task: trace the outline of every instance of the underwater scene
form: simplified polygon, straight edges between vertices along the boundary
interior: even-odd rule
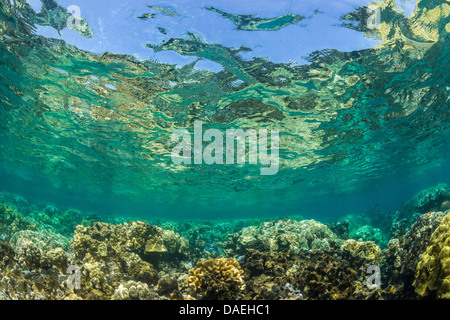
[[[450,0],[175,0],[171,1],[147,0],[0,0],[0,300],[236,300],[437,300],[450,298]]]

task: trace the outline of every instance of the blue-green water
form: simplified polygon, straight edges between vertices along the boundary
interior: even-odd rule
[[[450,85],[449,39],[450,19],[449,3],[443,0],[389,1],[374,3],[291,1],[279,2],[213,1],[157,3],[108,1],[82,1],[68,11],[71,1],[16,1],[0,0],[0,191],[18,195],[32,201],[120,218],[151,219],[263,219],[295,216],[322,221],[335,221],[347,215],[357,216],[382,211],[394,215],[404,203],[423,190],[441,183],[450,183],[449,143],[450,131],[449,91]],[[170,139],[175,130],[183,129],[193,136],[195,121],[203,122],[203,132],[213,128],[225,137],[227,129],[279,130],[279,165],[274,175],[261,175],[262,162],[251,163],[248,148],[244,164],[224,163],[176,164],[171,156],[176,142]],[[203,149],[210,144],[206,140],[200,145]],[[189,158],[194,159],[195,145]]]
[[[58,18],[57,12],[62,12],[62,21],[41,21],[27,4],[12,6],[7,2],[3,3],[2,76],[2,113],[1,148],[3,189],[63,203],[91,204],[101,211],[110,211],[112,207],[132,209],[135,203],[140,214],[157,215],[204,216],[216,211],[219,216],[267,215],[275,211],[304,213],[303,205],[327,202],[369,201],[390,207],[398,201],[403,201],[438,177],[443,182],[448,181],[446,163],[448,128],[448,18],[443,7],[441,15],[430,18],[428,12],[441,4],[423,1],[407,20],[401,13],[401,7],[383,9],[380,14],[383,24],[379,29],[370,30],[360,22],[359,28],[345,23],[357,16],[339,15],[342,30],[353,28],[359,31],[342,38],[350,46],[361,35],[383,41],[378,46],[357,51],[327,51],[311,55],[307,64],[273,62],[261,55],[243,59],[236,49],[220,44],[241,37],[244,44],[255,34],[262,42],[278,32],[292,36],[291,48],[279,48],[293,51],[305,46],[294,40],[299,29],[311,28],[312,21],[321,15],[320,11],[306,19],[310,9],[304,9],[305,26],[284,18],[264,21],[260,16],[255,32],[247,25],[252,16],[226,15],[225,11],[218,11],[223,17],[212,15],[207,17],[222,27],[223,18],[230,18],[239,28],[227,25],[218,43],[212,43],[200,32],[173,38],[157,30],[168,16],[172,18],[170,27],[192,32],[179,15],[159,14],[161,19],[134,19],[161,36],[160,44],[147,43],[147,51],[169,51],[197,59],[183,67],[151,61],[138,61],[129,56],[110,53],[99,55],[79,50],[61,41],[34,35],[33,27],[48,24],[59,30],[70,16],[59,6],[52,10],[51,1],[44,3],[40,14]],[[176,129],[193,127],[194,120],[200,120],[209,128],[226,129],[275,128],[280,131],[280,169],[274,176],[260,176],[258,165],[173,165],[170,156],[170,135]],[[219,63],[223,70],[215,72],[195,68],[196,60]],[[179,3],[171,10],[201,10],[200,5],[189,6]],[[256,31],[262,26],[286,22],[277,30]],[[314,43],[317,39],[304,36],[299,42]],[[85,31],[86,40],[100,41]],[[72,43],[74,31],[65,29]],[[422,27],[416,26],[422,18],[428,22]],[[314,211],[318,216],[328,209]]]

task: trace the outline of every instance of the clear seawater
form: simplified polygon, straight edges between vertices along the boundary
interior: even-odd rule
[[[23,8],[11,10],[9,1],[2,1],[1,82],[1,189],[25,196],[80,208],[120,214],[129,211],[146,216],[201,217],[253,217],[289,214],[316,216],[336,215],[377,206],[391,209],[425,187],[449,180],[448,151],[449,123],[448,112],[448,17],[430,19],[423,11],[411,16],[415,3],[400,0],[396,11],[381,11],[381,29],[368,29],[363,21],[343,20],[345,15],[370,2],[304,1],[265,2],[255,1],[172,2],[159,6],[174,11],[173,16],[149,7],[147,2],[81,1],[78,6],[90,32],[77,32],[67,28],[65,14],[58,20],[58,15],[37,1],[23,1]],[[276,175],[261,176],[258,165],[173,165],[170,155],[170,135],[178,128],[192,128],[195,120],[203,121],[205,127],[221,129],[275,128],[280,131],[280,168]],[[205,8],[219,8],[236,16],[254,14],[254,18],[268,19],[289,14],[296,14],[305,18],[276,30],[241,30],[232,19]],[[58,9],[69,7],[71,1],[57,1]],[[138,19],[144,13],[154,13],[154,18]],[[417,26],[421,18],[428,21],[422,28]]]
[[[262,0],[87,1],[49,0],[0,0],[0,191],[21,196],[29,200],[109,216],[148,219],[265,219],[295,216],[322,221],[378,210],[393,212],[420,191],[441,183],[450,183],[450,120],[449,5],[444,0],[352,1]],[[194,134],[194,121],[201,121],[204,129],[216,129],[223,133],[228,129],[279,130],[279,169],[275,175],[261,175],[262,163],[226,164],[175,164],[170,156],[174,146],[170,135],[180,128]]]

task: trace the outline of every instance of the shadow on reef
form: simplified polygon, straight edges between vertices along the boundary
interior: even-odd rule
[[[409,299],[450,298],[450,213],[448,209],[450,191],[445,184],[422,191],[395,212],[372,210],[356,215],[348,215],[327,224],[298,217],[271,220],[255,219],[204,221],[176,221],[162,220],[136,221],[132,218],[105,217],[72,209],[65,210],[46,204],[31,203],[21,197],[5,193],[0,196],[0,299],[112,299],[119,300],[150,299],[154,300],[185,299],[273,299],[293,300],[314,299]],[[378,270],[380,283],[373,282],[373,270]]]

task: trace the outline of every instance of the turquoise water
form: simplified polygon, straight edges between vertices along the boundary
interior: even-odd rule
[[[304,214],[303,206],[325,201],[352,202],[352,197],[388,207],[437,182],[449,181],[446,164],[448,128],[448,66],[447,17],[443,15],[430,19],[427,12],[440,4],[423,1],[407,20],[402,14],[401,7],[383,9],[379,15],[385,24],[378,30],[346,23],[359,18],[327,10],[340,18],[341,26],[334,29],[357,31],[342,39],[350,46],[360,45],[362,35],[373,41],[368,48],[349,52],[324,50],[309,55],[308,63],[296,64],[292,61],[274,62],[262,55],[243,59],[237,49],[220,44],[241,39],[245,45],[253,37],[273,42],[273,33],[281,32],[295,39],[299,31],[310,30],[314,20],[325,14],[319,11],[314,16],[307,7],[297,20],[284,17],[262,18],[258,16],[230,14],[225,11],[210,12],[207,18],[221,26],[229,19],[238,27],[228,23],[215,43],[207,39],[208,30],[194,34],[178,13],[171,16],[155,9],[155,19],[134,19],[164,39],[156,43],[146,43],[145,32],[139,41],[156,51],[175,52],[195,59],[182,67],[153,60],[136,60],[130,56],[111,53],[100,55],[79,50],[70,45],[77,33],[67,28],[60,30],[69,43],[35,35],[34,28],[49,24],[58,31],[70,15],[62,14],[63,22],[43,22],[35,17],[64,11],[43,8],[39,16],[25,3],[15,8],[7,2],[3,3],[2,78],[2,108],[1,153],[3,189],[76,206],[90,203],[101,211],[111,211],[111,207],[122,206],[131,210],[135,204],[142,214],[157,215],[180,212],[180,216],[214,215],[269,215],[274,211],[293,211]],[[260,176],[258,165],[206,165],[176,166],[170,159],[170,136],[175,129],[186,128],[192,131],[194,120],[200,120],[209,128],[225,129],[275,128],[280,131],[280,167],[276,175]],[[176,34],[183,27],[186,36],[171,38],[157,30],[169,17]],[[222,71],[216,72],[196,68],[196,61],[211,61],[221,65]],[[300,42],[291,41],[291,52],[303,47],[303,41],[314,44],[315,38],[304,36]],[[253,17],[255,30],[274,24],[275,31],[252,31],[250,21]],[[190,11],[191,7],[181,3],[173,6],[172,11]],[[82,26],[89,30],[98,28],[93,18],[92,26],[84,19]],[[86,31],[79,42],[97,38]],[[303,25],[295,22],[302,17],[309,23]],[[427,25],[418,27],[420,19],[426,19]],[[313,212],[320,215],[327,207]],[[280,49],[289,50],[284,41]],[[134,5],[144,11],[151,8]],[[133,33],[137,27],[130,23]]]
[[[352,1],[285,1],[281,3],[268,1],[157,2],[81,1],[74,8],[69,0],[16,1],[0,0],[0,191],[20,196],[30,201],[95,213],[105,217],[151,219],[276,219],[294,216],[328,222],[350,215],[369,215],[373,212],[388,212],[391,216],[423,189],[450,182],[449,44],[450,12],[448,1],[440,0],[362,2],[357,5]],[[202,121],[204,131],[212,129],[225,139],[229,129],[279,131],[278,164],[274,175],[262,175],[263,162],[250,163],[250,144],[240,165],[236,153],[232,163],[225,162],[225,154],[219,157],[224,163],[177,164],[172,157],[173,147],[181,141],[170,140],[175,130],[184,130],[194,138],[196,121]],[[273,157],[276,146],[273,134],[267,146]],[[211,142],[204,139],[201,145],[203,151]],[[188,159],[194,160],[196,145]]]

